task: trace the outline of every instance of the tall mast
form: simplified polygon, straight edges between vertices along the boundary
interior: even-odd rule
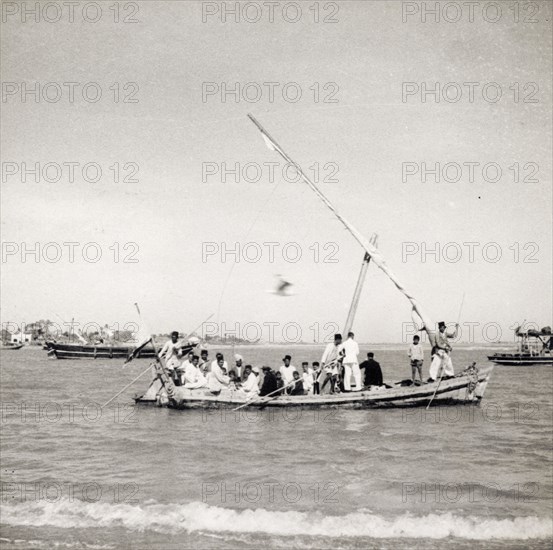
[[[359,275],[353,297],[343,331],[345,337],[352,329],[358,306],[362,290],[365,280],[371,257],[366,251],[365,253]],[[375,233],[370,240],[371,244],[376,245],[377,237]]]
[[[285,160],[296,168],[300,177],[315,193],[321,200],[334,214],[365,250],[374,262],[390,279],[398,289],[404,294],[411,304],[414,312],[419,316],[428,335],[432,346],[435,341],[435,323],[428,317],[412,294],[408,291],[389,268],[379,250],[364,237],[355,227],[339,214],[328,198],[324,195],[307,175],[303,171],[300,166],[289,157],[280,146],[251,114],[247,115],[260,131],[266,144],[271,150],[275,151]]]

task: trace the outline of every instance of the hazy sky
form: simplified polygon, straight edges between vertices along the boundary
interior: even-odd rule
[[[320,182],[320,187],[338,209],[367,237],[378,232],[380,249],[395,272],[435,320],[455,321],[465,292],[462,322],[477,322],[475,340],[485,339],[478,327],[496,322],[510,339],[509,326],[524,319],[543,325],[552,323],[551,2],[536,2],[540,11],[531,17],[520,5],[519,23],[505,1],[499,21],[477,6],[470,23],[467,7],[457,22],[422,20],[421,3],[409,3],[409,10],[419,10],[402,21],[402,2],[299,2],[301,17],[295,24],[282,18],[284,2],[276,4],[273,23],[264,4],[253,2],[245,16],[255,19],[255,7],[262,9],[258,22],[222,20],[222,2],[134,2],[139,11],[131,15],[131,4],[105,2],[98,23],[85,21],[80,3],[71,24],[66,6],[59,15],[54,5],[37,23],[30,14],[23,23],[20,3],[5,4],[2,30],[2,321],[26,322],[47,317],[106,323],[137,321],[133,303],[138,300],[153,331],[191,330],[207,317],[230,328],[252,324],[274,323],[274,340],[281,340],[283,324],[298,323],[305,341],[313,341],[316,322],[321,327],[318,340],[344,323],[363,255],[361,247],[304,184],[284,180],[281,162],[271,183],[268,163],[281,161],[267,146],[246,116],[250,111],[312,177],[318,162],[320,181],[336,167],[335,182]],[[354,329],[362,342],[402,341],[402,323],[411,321],[409,304],[382,272],[370,266]],[[422,181],[421,163],[457,163],[463,171],[455,183],[454,164],[438,184],[431,173]],[[262,250],[256,263],[221,256],[222,247],[231,248],[248,244],[250,259]],[[278,273],[293,282],[293,296],[283,297],[271,293]],[[231,173],[223,182],[221,166],[259,164],[259,182],[253,165],[235,181]],[[446,86],[451,101],[420,95],[421,84]],[[483,164],[499,164],[503,175],[496,183],[482,179]],[[450,262],[420,253],[437,245],[446,248]],[[22,182],[22,162],[29,168],[38,162],[43,173]],[[401,180],[403,162],[420,171]],[[20,253],[39,244],[40,258]],[[419,91],[402,98],[405,81]],[[82,259],[84,249],[92,260],[99,249],[103,256],[95,263]],[[21,95],[39,83],[41,96]],[[240,97],[220,91],[239,85]],[[73,263],[64,242],[75,242]],[[84,13],[89,20],[99,16],[92,7]],[[101,179],[94,183],[94,166],[101,167]],[[119,23],[114,22],[112,5],[119,6]],[[73,183],[66,163],[76,163]],[[478,163],[471,183],[468,163]],[[220,252],[202,258],[205,246]],[[76,83],[71,103],[68,82]],[[82,166],[94,162],[84,179]],[[270,259],[268,242],[273,242],[274,262]],[[495,165],[484,176],[495,179]],[[322,261],[333,251],[334,264]],[[267,324],[260,337],[269,340]],[[220,171],[203,177],[203,170]],[[138,23],[122,23],[125,16]]]

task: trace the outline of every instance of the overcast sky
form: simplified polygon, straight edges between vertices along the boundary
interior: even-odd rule
[[[525,319],[545,326],[552,323],[551,2],[535,2],[540,11],[533,17],[521,10],[518,23],[505,2],[498,22],[486,21],[479,3],[470,23],[466,7],[458,22],[422,20],[420,3],[408,3],[415,15],[402,14],[402,2],[320,2],[317,24],[312,2],[300,2],[301,18],[295,23],[284,20],[279,2],[272,23],[265,7],[258,22],[223,20],[221,2],[137,2],[137,13],[121,2],[118,24],[106,1],[98,23],[85,21],[79,4],[70,23],[68,11],[43,13],[38,23],[9,7],[2,29],[2,321],[28,322],[43,317],[123,324],[137,319],[132,303],[138,301],[153,331],[189,331],[214,312],[211,321],[233,325],[275,323],[275,340],[279,340],[284,323],[298,323],[304,341],[314,340],[314,322],[321,327],[318,339],[344,323],[364,251],[305,184],[284,180],[281,162],[271,183],[267,163],[280,161],[245,115],[252,113],[311,177],[318,168],[320,187],[338,209],[363,235],[379,234],[379,248],[395,272],[435,320],[455,321],[464,292],[463,322],[500,324],[507,340],[509,327]],[[354,328],[361,342],[400,342],[403,322],[411,322],[410,305],[383,273],[370,266]],[[438,184],[431,173],[422,181],[421,163],[457,163],[463,171],[455,183],[455,165]],[[22,182],[22,165],[57,163],[63,168],[58,182],[54,165],[35,182],[31,174]],[[250,259],[262,250],[257,263],[221,257],[221,249],[248,244]],[[221,167],[259,163],[259,182],[254,167],[223,182]],[[279,274],[293,283],[292,296],[271,295]],[[420,93],[422,82],[447,88],[450,100]],[[63,254],[51,263],[43,257],[46,243],[58,243]],[[421,251],[434,248],[447,246],[450,262]],[[21,249],[39,244],[41,256],[22,258]],[[93,164],[83,179],[82,166],[94,162],[103,170],[96,184]],[[239,83],[240,98],[220,92]],[[494,164],[482,175],[486,163],[497,163],[503,172],[497,183]],[[83,259],[84,244],[90,259],[100,250],[103,256],[95,263]],[[77,163],[73,183],[64,163]],[[41,96],[21,95],[39,83]],[[73,263],[64,242],[75,242]],[[67,81],[76,83],[71,103]],[[57,247],[50,245],[46,253],[55,259]],[[406,162],[414,173],[401,178]],[[274,262],[270,261],[268,242],[273,242]],[[337,168],[333,182],[321,181]],[[92,20],[98,16],[92,8],[84,14]],[[203,258],[204,247],[218,252]],[[124,16],[139,23],[122,23]],[[477,328],[475,340],[485,339]],[[103,96],[93,103],[98,88]]]

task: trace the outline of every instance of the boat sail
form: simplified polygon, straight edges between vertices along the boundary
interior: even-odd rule
[[[315,193],[321,200],[334,214],[365,250],[374,263],[383,271],[394,284],[399,291],[408,299],[412,306],[413,310],[422,322],[423,328],[427,333],[432,347],[435,343],[436,333],[435,324],[426,313],[418,301],[405,287],[399,280],[395,273],[390,269],[381,253],[372,242],[368,240],[347,220],[341,215],[310,178],[303,171],[300,166],[287,155],[279,144],[275,141],[255,118],[250,114],[247,115],[260,131],[265,142],[270,149],[277,152],[284,160],[295,167],[300,177]]]

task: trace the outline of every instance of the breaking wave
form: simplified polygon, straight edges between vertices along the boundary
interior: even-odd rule
[[[382,539],[387,538],[421,538],[440,539],[448,537],[477,540],[500,539],[508,540],[537,539],[547,539],[553,536],[553,526],[549,518],[519,517],[512,519],[485,519],[481,517],[462,517],[450,513],[415,516],[408,513],[391,519],[365,512],[350,513],[344,516],[330,516],[321,514],[292,511],[271,511],[263,509],[249,509],[241,510],[212,506],[199,502],[184,504],[159,504],[152,502],[140,505],[101,503],[62,500],[54,503],[36,501],[0,506],[2,523],[7,525],[40,527],[45,526],[65,528],[114,528],[119,527],[138,532],[148,531],[177,533],[181,532],[244,533],[286,536],[363,537]]]

